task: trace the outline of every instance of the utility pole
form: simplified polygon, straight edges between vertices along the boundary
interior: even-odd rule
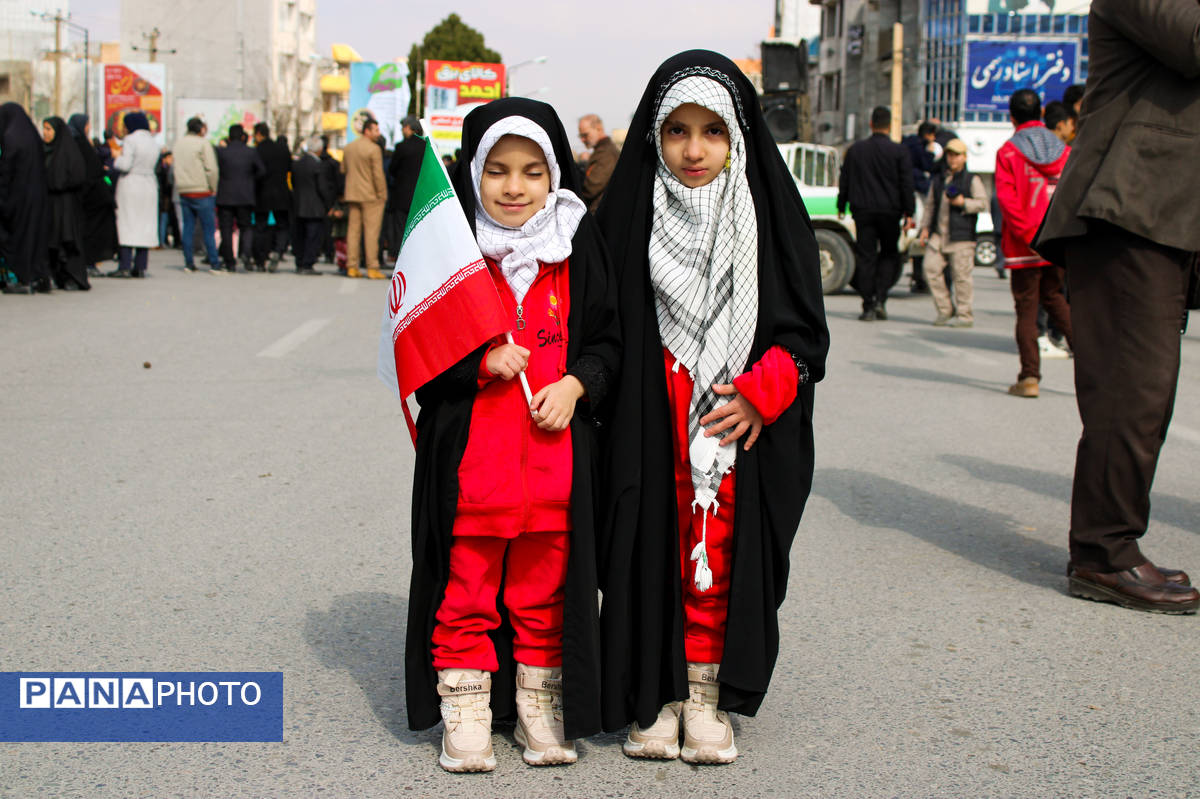
[[[55,79],[53,98],[54,116],[61,116],[62,75],[61,64],[61,57],[68,54],[62,48],[62,25],[68,22],[69,17],[64,17],[60,9],[52,15],[47,12],[41,12],[31,11],[30,13],[46,21],[53,21],[55,25],[55,50],[46,53],[46,58],[53,58]]]
[[[894,141],[900,142],[903,112],[903,78],[904,66],[903,62],[904,28],[903,23],[895,22],[892,28],[891,108],[892,112],[891,137]]]
[[[156,26],[150,33],[143,33],[142,37],[149,40],[149,47],[139,47],[134,45],[130,48],[137,51],[149,52],[149,61],[152,63],[156,62],[157,53],[162,52],[168,54],[173,54],[178,51],[175,49],[162,49],[157,46],[158,38],[162,35]]]

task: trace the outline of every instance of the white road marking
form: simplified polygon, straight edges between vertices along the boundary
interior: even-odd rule
[[[317,318],[305,322],[258,353],[256,357],[281,358],[287,355],[319,332],[331,322],[331,318]]]
[[[1179,424],[1173,423],[1168,427],[1168,438],[1177,437],[1195,444],[1200,444],[1200,431]]]
[[[356,292],[361,281],[359,280],[346,278],[342,280],[338,290],[338,294],[347,295]]]

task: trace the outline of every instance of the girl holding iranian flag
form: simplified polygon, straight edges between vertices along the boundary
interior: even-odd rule
[[[613,731],[633,722],[623,749],[629,757],[680,758],[693,763],[730,763],[738,756],[728,712],[755,715],[767,690],[779,648],[777,612],[786,591],[790,552],[813,476],[813,384],[822,378],[828,345],[817,244],[803,203],[766,126],[753,86],[729,59],[698,49],[669,58],[655,73],[643,96],[598,214],[617,277],[624,354],[620,379],[615,389],[602,564],[605,698],[604,727]]]
[[[444,721],[440,765],[452,773],[495,769],[491,737],[492,716],[516,719],[516,737],[530,765],[568,764],[578,759],[573,740],[600,731],[600,664],[595,531],[598,451],[596,433],[619,363],[619,329],[609,263],[596,228],[578,195],[569,141],[557,114],[546,103],[507,97],[473,110],[464,121],[462,153],[451,179],[512,323],[512,337],[494,339],[418,390],[419,415],[413,506],[413,565],[405,661],[409,725],[422,730]],[[524,394],[520,379],[528,380],[533,399]]]

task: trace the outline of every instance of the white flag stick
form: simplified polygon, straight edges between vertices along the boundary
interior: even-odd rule
[[[527,405],[531,406],[533,397],[525,372],[523,371],[519,373],[519,378],[527,401]],[[511,331],[506,333],[506,339],[508,344],[515,344]],[[531,415],[536,418],[538,416],[531,407]]]

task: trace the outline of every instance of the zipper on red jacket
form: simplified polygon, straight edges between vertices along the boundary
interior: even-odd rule
[[[521,414],[521,441],[520,468],[522,487],[522,507],[520,528],[522,532],[528,531],[530,525],[531,505],[530,489],[528,479],[528,460],[531,417],[529,413],[530,409],[526,406]],[[516,319],[515,326],[517,331],[524,331],[526,325],[523,315],[523,304],[519,302],[516,306]],[[525,335],[519,335],[519,346],[526,346]],[[524,397],[518,391],[517,396]]]

